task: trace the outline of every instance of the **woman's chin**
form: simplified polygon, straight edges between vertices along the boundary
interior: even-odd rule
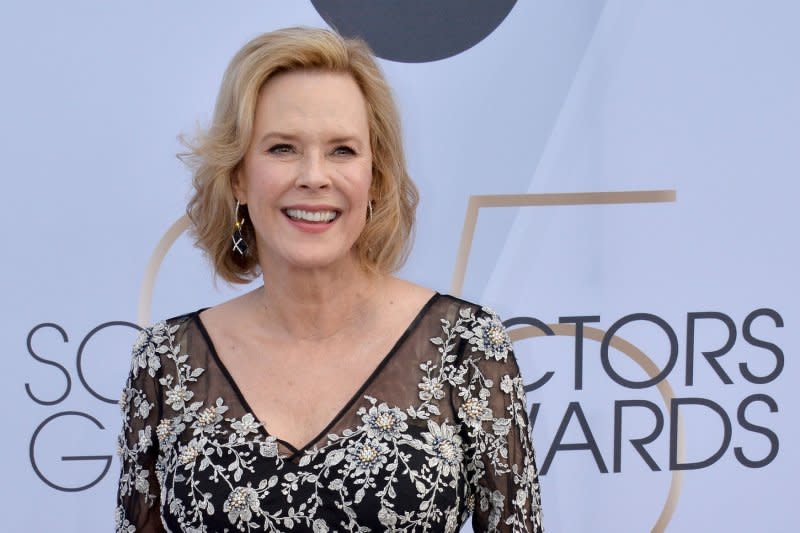
[[[273,265],[277,266],[279,270],[285,270],[291,272],[339,271],[351,268],[358,267],[353,253],[338,253],[334,254],[326,253],[321,253],[320,249],[312,252],[293,254],[278,261],[269,262]]]

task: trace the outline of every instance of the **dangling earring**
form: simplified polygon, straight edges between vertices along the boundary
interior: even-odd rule
[[[373,217],[373,207],[372,202],[370,199],[368,202],[368,218],[366,219],[371,220]]]
[[[242,230],[245,219],[243,218],[239,219],[239,210],[240,204],[237,199],[235,210],[235,219],[234,230],[232,236],[233,245],[232,250],[243,257],[246,255],[248,248],[247,244],[243,237]]]

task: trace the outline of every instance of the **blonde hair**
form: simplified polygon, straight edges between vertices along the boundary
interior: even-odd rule
[[[354,246],[360,264],[370,272],[389,273],[401,268],[409,252],[418,196],[417,190],[407,172],[401,136],[399,116],[390,89],[367,44],[360,40],[345,38],[329,30],[309,28],[288,28],[264,34],[248,42],[234,57],[225,72],[210,127],[189,144],[189,152],[181,157],[193,167],[193,191],[187,209],[196,243],[209,257],[218,276],[232,283],[246,283],[259,275],[255,234],[244,207],[238,215],[245,218],[243,234],[249,248],[245,257],[233,252],[231,237],[236,216],[232,182],[251,141],[255,113],[259,92],[266,82],[279,73],[300,70],[322,70],[349,74],[356,81],[366,102],[372,156],[373,178],[369,196],[372,202],[372,213]]]

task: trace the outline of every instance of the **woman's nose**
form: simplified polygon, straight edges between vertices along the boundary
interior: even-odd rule
[[[308,153],[303,157],[303,161],[298,174],[296,183],[299,188],[320,189],[330,186],[330,180],[327,167],[324,156],[321,154]]]

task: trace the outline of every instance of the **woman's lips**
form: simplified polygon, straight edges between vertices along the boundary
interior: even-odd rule
[[[335,219],[339,214],[338,210],[330,209],[317,209],[313,210],[298,208],[288,208],[283,210],[284,214],[293,220],[315,223],[326,223]]]
[[[320,233],[325,231],[331,227],[338,219],[341,215],[341,211],[328,207],[314,207],[299,206],[281,209],[287,219],[293,226],[302,231],[308,233]]]

